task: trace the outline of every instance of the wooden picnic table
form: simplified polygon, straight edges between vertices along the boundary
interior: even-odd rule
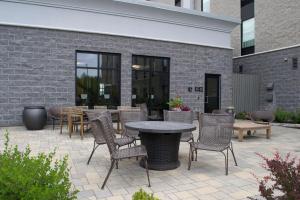
[[[243,141],[244,133],[244,131],[259,130],[266,130],[266,138],[269,139],[270,139],[271,135],[271,125],[268,123],[257,123],[250,121],[238,121],[234,123],[234,130],[238,131],[238,141],[241,142]]]

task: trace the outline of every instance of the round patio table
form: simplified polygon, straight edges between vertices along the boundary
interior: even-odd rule
[[[174,169],[180,166],[180,163],[178,159],[178,155],[181,133],[184,132],[192,131],[196,129],[195,125],[186,123],[173,122],[165,121],[139,121],[137,122],[129,122],[125,124],[125,128],[133,130],[138,130],[141,140],[141,144],[145,146],[148,154],[148,165],[149,169],[156,170],[169,170]],[[140,161],[140,165],[144,168],[144,162]]]

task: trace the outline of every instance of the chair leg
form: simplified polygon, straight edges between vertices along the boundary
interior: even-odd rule
[[[56,120],[52,119],[52,125],[53,131],[55,128],[55,121]]]
[[[144,160],[146,172],[148,180],[148,187],[151,187],[149,175],[149,171],[148,166],[147,157],[144,157],[143,160]]]
[[[190,170],[191,166],[191,164],[193,157],[194,152],[193,151],[191,146],[190,145],[189,157],[188,166],[188,170]],[[196,151],[197,151],[197,150],[196,149]]]
[[[228,147],[227,149],[226,152],[227,150],[226,155],[226,161],[225,162],[226,166],[225,167],[226,171],[226,175],[228,175]]]
[[[234,152],[233,147],[233,145],[232,142],[229,148],[231,152],[234,159],[235,165],[236,166],[238,166]]]
[[[111,165],[108,173],[105,179],[101,188],[101,189],[105,189],[104,188],[109,177],[114,167],[115,162],[114,158],[111,163]]]
[[[60,123],[60,134],[62,134],[63,120],[61,116]]]
[[[96,147],[96,143],[94,140],[94,144],[93,149],[87,163],[88,166],[89,164],[91,159],[95,151],[99,146],[99,143]]]
[[[228,175],[228,148],[227,150],[227,157],[226,155],[224,152],[220,152],[224,155],[225,161],[225,175]]]

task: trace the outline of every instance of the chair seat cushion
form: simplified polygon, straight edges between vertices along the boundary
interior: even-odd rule
[[[134,138],[130,137],[125,137],[121,138],[115,138],[115,143],[119,146],[121,147],[122,146],[130,144],[134,142]]]
[[[204,144],[200,142],[193,142],[195,143],[191,143],[192,148],[205,150],[212,151],[223,151],[230,146],[227,144]]]
[[[115,159],[121,159],[133,157],[143,156],[147,156],[147,152],[145,146],[141,145],[139,146],[137,146],[124,149],[119,149],[115,152],[112,154],[112,158]]]

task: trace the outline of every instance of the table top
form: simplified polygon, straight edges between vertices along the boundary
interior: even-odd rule
[[[236,129],[255,129],[264,128],[268,128],[271,126],[268,124],[263,124],[255,123],[251,121],[237,121],[239,122],[235,122],[233,126],[235,130]]]
[[[164,121],[139,121],[135,122],[129,122],[125,124],[126,129],[137,130],[141,132],[154,133],[178,133],[191,131],[196,130],[196,126],[192,124],[176,122]]]
[[[108,111],[113,114],[115,113],[119,113],[121,111],[114,109],[83,109],[83,112],[103,112]]]

